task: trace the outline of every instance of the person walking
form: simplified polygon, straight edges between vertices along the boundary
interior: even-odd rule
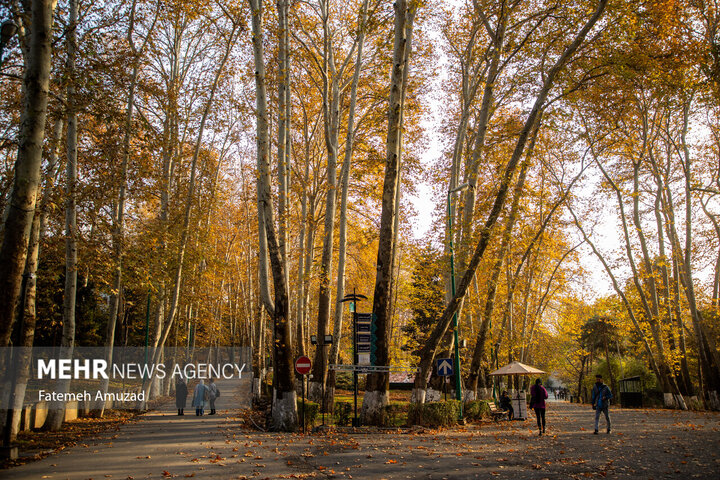
[[[180,375],[175,386],[176,407],[178,410],[178,415],[183,417],[184,413],[184,409],[186,405],[186,401],[188,393],[188,388],[184,378]]]
[[[537,421],[539,432],[539,436],[542,436],[545,432],[546,423],[545,416],[546,405],[544,400],[548,398],[548,394],[546,390],[542,385],[541,379],[537,379],[530,390],[531,397],[530,402],[530,408],[534,409]]]
[[[196,416],[200,416],[204,415],[204,409],[206,397],[208,396],[208,391],[207,386],[204,385],[204,380],[200,379],[194,390],[192,405],[196,410]]]
[[[208,397],[211,411],[210,411],[209,415],[215,415],[216,413],[215,404],[215,400],[220,396],[220,392],[213,378],[210,378],[208,388]]]
[[[607,426],[607,433],[611,433],[611,421],[609,415],[609,409],[610,401],[613,397],[609,387],[603,383],[602,375],[598,374],[597,373],[595,386],[593,387],[591,399],[592,407],[595,412],[594,434],[598,434],[600,413],[603,413],[605,417]]]

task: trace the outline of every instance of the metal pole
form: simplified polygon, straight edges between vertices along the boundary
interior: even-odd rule
[[[150,287],[148,291],[146,311],[145,337],[145,364],[147,367],[148,358],[149,336],[149,328],[150,310],[151,298]]]
[[[495,402],[497,402],[496,385],[496,376],[493,376],[493,398]],[[491,356],[493,356],[495,357],[492,359],[495,359],[497,354],[495,351],[494,356],[493,354],[493,350],[491,350]]]
[[[306,418],[305,411],[306,413],[305,402],[305,387],[306,375],[302,375],[301,377],[302,387],[302,416],[303,434],[307,433],[306,432]]]
[[[356,343],[357,339],[357,309],[358,311],[357,298],[355,292],[355,288],[353,288],[353,298],[354,296],[353,305],[354,305],[353,312],[353,338],[352,342],[353,346],[353,367],[354,365],[353,374],[354,400],[354,412],[353,427],[358,427],[359,425],[357,408],[358,386],[358,373],[356,369],[358,362]]]
[[[457,310],[453,316],[454,340],[454,369],[456,388],[456,398],[460,403],[459,419],[463,420],[462,392],[460,368],[459,343],[458,320]],[[451,194],[458,189],[448,191],[447,204],[447,208],[449,231],[450,268],[451,270],[451,289],[452,297],[456,295],[454,260],[453,233],[453,218],[451,204]]]
[[[495,356],[496,370],[499,369],[499,343],[495,343]],[[496,375],[494,378],[494,387],[495,389],[495,384],[499,384],[499,380]]]

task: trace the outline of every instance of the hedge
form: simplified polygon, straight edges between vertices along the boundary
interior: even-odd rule
[[[434,402],[419,404],[411,404],[408,411],[408,425],[419,425],[431,427],[450,426],[457,423],[460,412],[461,402],[457,400],[449,400],[445,402]]]
[[[464,418],[471,421],[478,420],[488,417],[490,410],[489,406],[488,401],[482,400],[478,400],[474,401],[466,402],[464,409]]]
[[[305,413],[306,425],[310,426],[314,425],[319,413],[319,404],[305,399]],[[303,408],[302,399],[297,399],[297,405],[298,417],[302,423]]]
[[[335,406],[335,410],[336,420],[337,424],[341,426],[346,426],[350,424],[350,420],[353,416],[353,408],[350,402],[336,402],[334,408]]]

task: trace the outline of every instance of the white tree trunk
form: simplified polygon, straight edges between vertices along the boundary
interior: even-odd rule
[[[67,129],[67,148],[65,218],[65,285],[63,301],[63,322],[61,346],[61,358],[72,358],[75,338],[75,312],[77,288],[77,211],[76,200],[77,178],[77,113],[75,105],[75,90],[74,86],[76,53],[77,46],[76,33],[78,14],[78,0],[70,0],[69,7],[69,19],[67,35],[67,48],[68,52],[67,67],[68,77],[70,82],[67,91],[68,124]],[[64,418],[64,402],[52,402],[44,427],[49,430],[55,431],[60,429]],[[57,392],[65,393],[69,391],[70,380],[60,380],[58,384]]]

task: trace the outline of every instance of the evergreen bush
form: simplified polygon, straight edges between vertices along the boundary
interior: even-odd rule
[[[411,404],[408,411],[408,425],[419,425],[431,427],[449,426],[457,423],[460,412],[461,404],[459,400],[449,400],[445,402],[433,402],[421,404]]]

